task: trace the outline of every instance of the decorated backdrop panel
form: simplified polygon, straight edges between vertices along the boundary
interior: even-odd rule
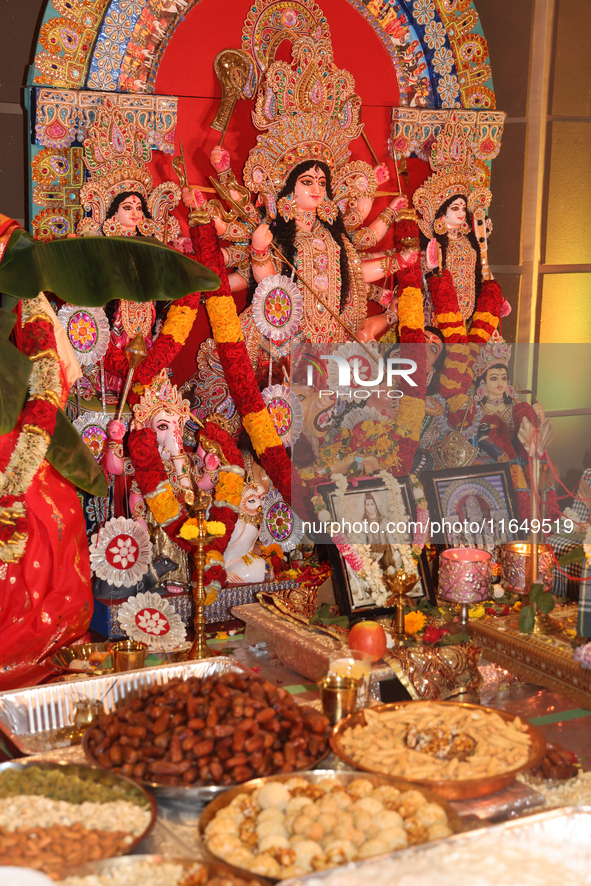
[[[177,29],[197,19],[194,13],[198,9],[211,24],[195,33],[194,56],[208,56],[207,48],[213,44],[239,45],[225,40],[248,17],[243,36],[243,48],[249,47],[249,41],[264,11],[263,0],[255,0],[253,6],[232,1],[231,7],[216,0],[52,0],[47,6],[29,82],[33,84],[135,93],[151,93],[157,91],[157,78],[161,62]],[[473,2],[469,0],[327,0],[320,6],[334,34],[339,18],[345,18],[344,7],[348,5],[372,28],[381,42],[394,70],[401,106],[495,108],[487,46]],[[305,28],[312,14],[313,5],[305,0],[284,3],[273,21],[264,22],[269,32],[287,19],[293,31]],[[362,51],[357,30],[348,33],[351,54]],[[223,27],[215,28],[215,21],[219,16]]]

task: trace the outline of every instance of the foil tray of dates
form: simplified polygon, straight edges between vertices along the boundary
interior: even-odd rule
[[[152,686],[163,686],[171,680],[182,679],[193,676],[205,677],[210,675],[242,670],[234,659],[220,656],[199,661],[179,663],[89,678],[85,676],[65,683],[54,683],[8,691],[0,694],[0,728],[22,753],[29,755],[43,754],[56,748],[70,746],[71,740],[62,741],[63,731],[75,725],[77,714],[81,706],[96,703],[107,714],[115,710],[128,699]]]
[[[174,680],[163,686],[153,686],[115,711],[105,715],[84,735],[83,748],[88,760],[98,766],[130,777],[153,788],[200,789],[204,786],[218,786],[223,789],[258,777],[302,771],[314,767],[329,753],[329,720],[316,710],[295,703],[287,691],[258,676],[231,672],[225,674]]]

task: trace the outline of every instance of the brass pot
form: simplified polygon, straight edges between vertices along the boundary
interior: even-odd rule
[[[532,583],[531,572],[531,543],[509,543],[503,545],[501,553],[502,584],[505,589],[511,593],[520,594],[528,593]],[[551,592],[553,583],[553,569],[554,565],[551,548],[546,544],[538,544],[538,580],[542,582],[545,592]]]

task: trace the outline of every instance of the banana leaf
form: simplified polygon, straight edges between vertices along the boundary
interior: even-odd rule
[[[108,488],[104,473],[86,445],[63,411],[59,409],[57,415],[56,427],[51,439],[50,445],[46,457],[55,469],[65,478],[81,489],[93,495],[103,497],[107,495]]]
[[[18,230],[11,238],[0,265],[0,291],[22,298],[33,298],[41,291],[50,291],[69,304],[91,307],[101,306],[114,299],[142,302],[157,300],[175,300],[191,293],[216,290],[219,286],[219,278],[208,268],[155,240],[136,237],[90,237],[58,240],[49,242],[32,240],[25,232]]]
[[[0,436],[8,433],[14,428],[24,404],[28,387],[29,379],[33,366],[28,357],[20,352],[8,339],[17,319],[16,315],[0,308]]]

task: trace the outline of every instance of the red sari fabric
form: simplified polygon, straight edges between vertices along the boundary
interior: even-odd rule
[[[16,563],[0,563],[0,691],[38,683],[55,671],[44,660],[58,649],[84,637],[89,625],[93,607],[91,590],[89,553],[82,508],[73,485],[63,477],[44,459],[24,498],[28,520],[28,539],[23,557]],[[20,421],[12,432],[0,437],[0,472],[5,470],[17,441],[20,430]],[[8,240],[18,225],[0,214],[0,261]],[[18,347],[21,341],[20,311],[13,336]],[[63,400],[68,395],[64,387]],[[64,382],[66,375],[61,365]]]
[[[46,657],[84,635],[88,629],[92,612],[89,555],[82,510],[75,489],[44,459],[25,497],[29,527],[29,536],[23,557],[16,563],[0,564],[0,691],[35,684],[53,671],[49,666],[41,664]],[[0,438],[0,468],[4,468],[15,444],[18,430]]]

